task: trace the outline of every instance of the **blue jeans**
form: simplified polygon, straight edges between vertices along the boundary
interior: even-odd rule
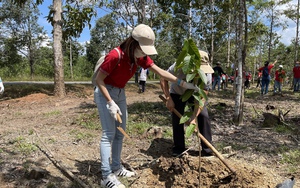
[[[270,77],[266,78],[263,77],[262,79],[261,94],[264,95],[262,94],[267,94],[268,92],[269,85],[270,81]]]
[[[111,97],[119,107],[121,111],[122,115],[122,124],[116,121],[110,114],[106,106],[107,105],[107,101],[97,86],[94,91],[94,99],[97,105],[100,121],[102,128],[102,135],[100,143],[101,169],[102,173],[102,177],[105,178],[114,171],[119,169],[121,164],[121,153],[124,135],[115,127],[120,126],[126,131],[127,112],[127,108],[125,92],[124,88],[119,88],[108,85],[105,85]],[[110,165],[110,159],[112,160]]]
[[[277,91],[278,88],[278,92],[281,93],[282,91],[282,83],[278,81],[275,80],[274,83],[274,93],[273,91],[274,95]]]
[[[215,90],[215,87],[218,82],[218,90],[220,90],[220,76],[216,76],[218,77],[214,77],[213,83],[212,86],[212,90]]]
[[[294,91],[299,91],[300,87],[300,78],[294,78]]]

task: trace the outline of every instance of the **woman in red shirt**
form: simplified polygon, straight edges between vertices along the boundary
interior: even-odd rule
[[[135,173],[124,168],[121,164],[121,152],[122,148],[123,134],[117,130],[117,126],[121,126],[124,130],[126,129],[127,115],[127,108],[125,92],[124,88],[129,79],[134,75],[138,66],[147,69],[147,68],[166,80],[171,82],[175,82],[179,85],[187,89],[193,89],[199,91],[199,88],[178,78],[166,71],[158,67],[149,56],[150,55],[158,54],[154,46],[155,36],[154,32],[148,25],[141,24],[133,28],[132,35],[128,38],[116,49],[110,51],[107,55],[97,71],[96,81],[97,85],[94,92],[94,98],[97,105],[99,115],[102,128],[102,135],[100,145],[101,165],[102,177],[101,186],[112,188],[120,188],[125,187],[117,178],[117,176],[128,177],[134,176]],[[118,115],[121,115],[122,123],[117,122]]]

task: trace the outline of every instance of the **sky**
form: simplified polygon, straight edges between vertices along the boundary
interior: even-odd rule
[[[280,41],[286,45],[290,45],[293,38],[295,38],[296,34],[296,24],[295,22],[284,17],[282,17],[281,20],[286,20],[289,26],[287,29],[283,30],[277,30],[277,32],[281,37]],[[47,22],[46,18],[44,18],[48,15],[49,11],[48,6],[53,3],[51,2],[53,1],[44,1],[44,3],[38,7],[41,13],[41,15],[38,22],[41,26],[43,26],[47,33],[48,37],[52,39],[52,33],[51,35],[52,28],[51,24]],[[83,31],[80,36],[77,40],[79,43],[84,44],[90,40],[90,29],[94,27],[96,20],[106,14],[108,13],[102,10],[97,11],[97,18],[93,18],[90,23],[91,23],[92,27],[90,28],[86,27]],[[297,0],[293,0],[292,3],[296,5],[298,0]],[[286,7],[281,7],[284,8]]]

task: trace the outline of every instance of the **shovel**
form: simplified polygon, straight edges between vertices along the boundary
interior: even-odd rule
[[[215,154],[228,169],[234,174],[236,174],[235,168],[234,170],[232,167],[230,167],[228,163],[220,153],[213,147],[203,135],[199,132],[197,132],[198,137],[207,145],[205,146],[208,146]],[[173,111],[180,119],[182,116],[174,107]],[[163,97],[165,96],[159,95],[160,99],[164,102],[166,102],[166,99]]]
[[[131,139],[129,136],[124,130],[121,126],[117,126],[117,128],[126,138]],[[118,112],[117,115],[117,119],[119,123],[122,123],[122,120]]]

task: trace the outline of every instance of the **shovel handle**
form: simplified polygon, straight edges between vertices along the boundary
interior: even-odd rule
[[[122,123],[122,121],[121,117],[119,113],[116,114],[118,122],[121,123]]]
[[[121,126],[117,126],[117,128],[126,138],[131,139],[129,136],[124,130]],[[118,122],[121,123],[122,123],[122,121],[121,117],[119,113],[116,114]]]
[[[198,134],[198,136],[206,145],[207,146],[212,150],[225,166],[234,174],[236,173],[235,169],[234,169],[231,167],[229,165],[222,155],[215,149],[213,145],[211,145],[207,139],[198,131],[197,136]],[[174,107],[173,111],[180,119],[182,116]],[[166,100],[164,96],[160,95],[159,94],[160,99],[164,102],[166,102]]]

